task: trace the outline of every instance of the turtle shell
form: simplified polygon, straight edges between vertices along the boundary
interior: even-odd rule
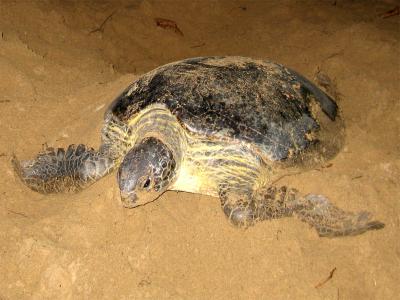
[[[317,104],[333,123],[337,112],[337,106],[333,100],[301,75],[281,65],[267,61],[240,57],[200,57],[180,61],[160,67],[144,75],[131,84],[110,106],[109,111],[122,122],[126,122],[147,106],[157,103],[162,103],[175,115],[184,128],[193,134],[218,139],[231,139],[248,143],[255,146],[271,160],[281,160],[300,152],[314,142],[312,138],[320,129],[318,117],[313,111],[313,105]]]

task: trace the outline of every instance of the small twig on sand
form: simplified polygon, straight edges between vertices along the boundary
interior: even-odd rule
[[[8,212],[18,215],[22,216],[26,218],[28,218],[28,216],[22,213],[13,211],[13,210],[8,209],[7,208]]]
[[[155,20],[157,26],[162,28],[165,29],[174,31],[175,33],[179,35],[184,36],[183,32],[180,30],[176,22],[172,20],[161,18],[157,18],[153,19]]]
[[[279,236],[283,233],[282,232],[281,230],[277,230],[276,235],[276,240],[279,240]]]
[[[332,279],[333,276],[335,271],[336,271],[336,267],[334,267],[331,271],[328,277],[327,278],[316,285],[315,284],[315,288],[319,288],[325,284],[327,282]]]
[[[113,11],[104,21],[103,21],[99,27],[89,32],[89,34],[93,33],[98,32],[104,33],[104,29],[105,25],[111,18],[116,12],[118,10]]]
[[[381,18],[387,18],[398,15],[400,14],[400,10],[399,6],[397,6],[392,9],[380,15]]]
[[[297,172],[293,173],[285,174],[279,177],[273,181],[272,180],[271,185],[273,185],[285,177],[287,177],[297,175],[302,174],[302,172]]]
[[[205,46],[205,43],[202,43],[200,44],[195,45],[189,47],[191,48],[197,48]]]

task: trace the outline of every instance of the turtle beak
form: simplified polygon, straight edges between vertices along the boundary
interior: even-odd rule
[[[137,206],[138,206],[137,200],[137,196],[134,192],[128,193],[121,192],[121,201],[122,205],[126,208],[133,208]]]

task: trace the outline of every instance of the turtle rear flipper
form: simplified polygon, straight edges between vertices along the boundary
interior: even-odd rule
[[[77,192],[90,185],[109,173],[113,169],[114,163],[110,157],[84,145],[81,144],[77,146],[71,144],[66,151],[61,148],[55,149],[49,148],[38,154],[34,160],[30,160],[20,161],[14,156],[12,161],[15,171],[24,183],[33,190],[45,194],[52,193],[73,192]]]
[[[284,217],[295,216],[314,227],[321,237],[335,237],[361,234],[369,230],[373,230],[382,229],[385,225],[381,222],[371,220],[371,214],[367,212],[354,213],[345,211],[335,206],[325,197],[321,195],[308,195],[303,197],[294,189],[288,189],[285,187],[278,189],[272,186],[267,188],[263,188],[257,191],[251,196],[240,194],[235,191],[221,191],[220,195],[223,211],[234,225],[247,227],[255,224],[256,222],[271,219]]]
[[[309,194],[308,196],[297,198],[294,214],[302,220],[315,227],[321,237],[331,237],[353,235],[357,235],[365,232],[369,230],[375,230],[384,228],[384,223],[377,221],[371,220],[371,214],[364,211],[356,213],[344,211],[330,203],[326,196]]]

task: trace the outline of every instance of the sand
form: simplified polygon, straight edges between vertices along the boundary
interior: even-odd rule
[[[400,98],[399,16],[384,18],[380,16],[396,6],[396,1],[180,1],[112,1],[105,3],[86,1],[5,1],[0,1],[0,170],[0,299],[395,299],[400,293],[399,195],[400,161]],[[238,230],[229,224],[221,211],[218,199],[185,193],[169,192],[150,205],[130,210],[121,207],[114,173],[79,194],[43,196],[26,188],[14,174],[10,161],[14,153],[20,158],[32,158],[46,143],[50,146],[65,146],[72,143],[84,143],[95,147],[99,146],[102,117],[108,104],[135,78],[161,64],[184,58],[204,55],[239,55],[268,59],[285,64],[312,79],[319,70],[335,82],[338,99],[346,125],[346,144],[329,168],[322,168],[286,178],[281,182],[303,191],[324,194],[340,207],[349,210],[368,210],[387,225],[384,229],[353,237],[333,239],[319,238],[314,230],[298,220],[291,218],[263,222],[247,230]],[[167,18],[177,23],[177,29],[156,26],[155,18]]]

